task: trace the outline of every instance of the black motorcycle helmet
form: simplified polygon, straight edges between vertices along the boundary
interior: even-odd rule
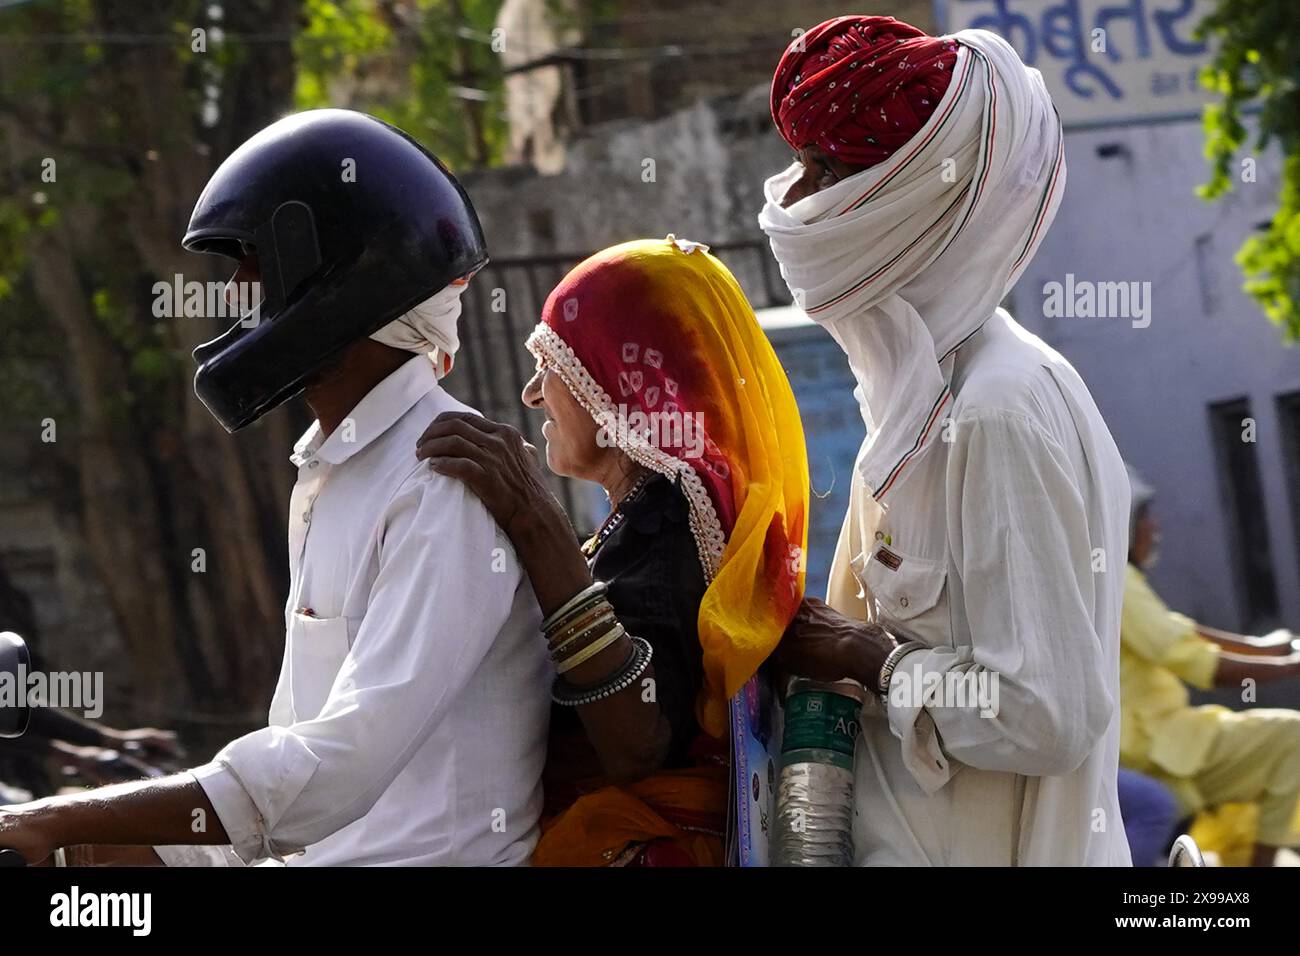
[[[195,393],[229,432],[239,430],[300,392],[309,377],[346,346],[374,332],[457,279],[469,275],[487,263],[487,251],[480,224],[466,192],[439,160],[405,133],[367,114],[337,108],[302,112],[271,124],[240,146],[216,170],[196,203],[182,246],[191,251],[213,253],[237,260],[255,254],[261,274],[262,302],[224,334],[196,349]]]

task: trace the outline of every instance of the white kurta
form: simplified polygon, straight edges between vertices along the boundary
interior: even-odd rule
[[[855,845],[859,865],[1128,865],[1129,854],[1117,803],[1119,622],[1127,549],[1128,483],[1120,456],[1083,382],[1065,360],[999,310],[957,353],[950,377],[955,400],[941,436],[889,493],[887,510],[874,533],[863,531],[860,476],[832,568],[828,601],[846,615],[878,620],[900,636],[919,640],[927,646],[904,657],[893,680],[887,714],[875,703],[867,705],[857,751]],[[951,672],[990,689],[996,673],[996,714],[989,716],[974,695],[948,694],[925,702],[908,693],[911,688],[933,686]]]
[[[325,441],[314,424],[295,448],[299,477],[292,494],[289,532],[291,584],[286,610],[287,648],[267,727],[236,740],[195,773],[244,862],[287,855],[289,864],[525,864],[537,839],[552,675],[533,594],[509,542],[478,499],[460,481],[436,474],[414,457],[417,437],[439,412],[465,409],[438,386],[430,361],[417,355],[374,388]],[[160,849],[167,863],[220,862],[218,853]]]

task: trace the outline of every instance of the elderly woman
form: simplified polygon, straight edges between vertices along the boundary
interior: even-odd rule
[[[616,245],[581,263],[552,292],[527,346],[539,363],[522,401],[545,412],[546,460],[553,473],[599,482],[609,498],[610,512],[596,533],[581,545],[523,438],[511,427],[463,414],[440,415],[421,438],[417,452],[437,470],[467,482],[512,540],[545,616],[543,629],[556,669],[543,832],[532,862],[542,865],[721,865],[728,808],[727,704],[776,646],[802,598],[808,479],[802,430],[791,388],[733,275],[701,245],[668,239]]]

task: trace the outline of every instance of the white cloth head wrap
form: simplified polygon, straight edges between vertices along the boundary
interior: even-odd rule
[[[768,180],[759,220],[797,304],[828,331],[844,349],[858,384],[856,393],[869,434],[856,465],[878,504],[907,466],[929,447],[950,404],[951,353],[986,322],[1031,259],[1059,205],[1065,181],[1062,128],[1039,72],[1024,65],[1010,45],[992,32],[967,29],[952,36],[960,44],[950,86],[925,126],[889,159],[782,209],[779,199],[803,171],[798,163]]]
[[[383,344],[402,350],[428,354],[438,378],[445,376],[451,369],[458,346],[457,321],[462,309],[461,298],[470,281],[466,278],[455,280],[433,296],[372,334],[370,338]]]

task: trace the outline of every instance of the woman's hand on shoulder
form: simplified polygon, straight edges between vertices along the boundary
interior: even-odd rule
[[[517,429],[507,424],[494,422],[469,412],[446,412],[437,416],[417,441],[416,458],[428,461],[435,471],[463,481],[477,496],[517,547],[525,531],[531,529],[532,519],[560,508],[547,486],[533,447]]]

